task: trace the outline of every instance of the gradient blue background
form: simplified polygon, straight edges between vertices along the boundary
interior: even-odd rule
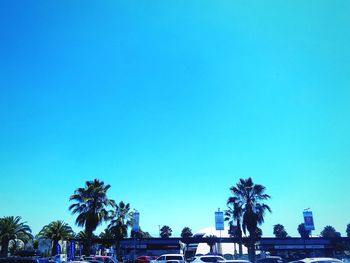
[[[157,237],[159,225],[169,224],[177,237],[186,225],[195,231],[214,225],[214,210],[225,209],[230,187],[241,178],[253,177],[255,182],[265,185],[272,198],[268,203],[273,210],[262,227],[265,236],[272,236],[273,224],[284,224],[290,236],[298,236],[296,229],[302,218],[302,210],[310,207],[314,213],[316,229],[313,234],[318,235],[325,225],[332,225],[344,235],[346,226],[350,221],[349,185],[350,153],[350,2],[337,0],[323,1],[102,1],[10,1],[0,2],[0,174],[1,180],[0,215],[20,215],[32,228],[34,233],[53,220],[61,219],[73,225],[75,218],[68,210],[70,195],[87,180],[98,178],[112,185],[109,196],[117,201],[124,200],[140,211],[141,228]]]

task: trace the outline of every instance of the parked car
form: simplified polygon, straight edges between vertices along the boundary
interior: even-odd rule
[[[203,255],[199,256],[195,256],[191,263],[205,263],[226,262],[226,261],[222,256],[216,255]]]
[[[252,263],[248,260],[240,259],[236,259],[232,260],[225,260],[225,263]]]
[[[259,259],[255,262],[257,263],[287,263],[287,261],[278,256],[267,256],[269,257]]]
[[[151,256],[140,256],[136,259],[136,263],[149,263],[155,259]]]
[[[300,260],[289,262],[292,263],[342,263],[344,262],[340,260],[335,258],[319,257],[315,257],[317,258],[307,258]]]
[[[102,261],[104,263],[118,263],[118,262],[114,257],[110,256],[103,256],[97,255],[92,258],[99,261]]]
[[[163,255],[162,255],[155,260],[152,261],[152,263],[185,263],[184,258],[185,257],[181,254],[165,254]]]
[[[49,262],[48,258],[30,257],[6,257],[4,258],[0,258],[0,263],[49,263]]]

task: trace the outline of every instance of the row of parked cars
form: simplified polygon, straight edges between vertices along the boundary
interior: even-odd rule
[[[248,260],[238,259],[228,260],[219,255],[204,255],[196,256],[192,258],[185,260],[183,254],[165,254],[156,258],[151,256],[142,256],[137,258],[135,263],[252,263]],[[114,257],[108,256],[103,256],[95,255],[97,256],[84,257],[80,257],[76,258],[72,261],[68,261],[67,263],[119,263]],[[0,258],[0,263],[57,263],[51,259],[50,262],[47,258],[29,257],[26,258],[22,257],[10,257],[6,258]],[[333,258],[319,257],[317,258],[307,258],[300,260],[292,261],[288,263],[345,263],[339,259]],[[279,257],[273,256],[268,257],[259,259],[255,263],[287,263],[289,262]]]
[[[240,259],[236,259],[228,260],[223,257],[219,255],[200,255],[186,260],[186,262],[191,263],[252,263],[248,260]],[[150,256],[145,256],[137,258],[136,263],[185,263],[184,255],[179,254],[166,254],[154,259]],[[295,261],[291,261],[290,263],[345,263],[338,259],[334,258],[320,257],[315,258],[307,258]],[[269,257],[262,258],[257,260],[256,263],[287,263],[288,261],[281,258],[277,256],[267,256]]]

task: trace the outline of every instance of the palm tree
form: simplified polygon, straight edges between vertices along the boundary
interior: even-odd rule
[[[152,237],[149,232],[144,232],[140,227],[138,231],[131,230],[130,237],[132,239],[136,239],[140,240],[146,238],[152,238]]]
[[[74,235],[74,233],[72,229],[68,224],[63,221],[59,220],[55,221],[54,221],[49,224],[44,226],[41,230],[38,235],[38,238],[41,238],[47,240],[51,240],[52,244],[51,245],[51,256],[58,254],[57,250],[58,242],[62,240],[66,240],[70,238]]]
[[[169,238],[172,234],[172,230],[169,226],[165,225],[160,229],[160,234],[161,238]]]
[[[350,224],[347,224],[346,231],[348,239],[350,236]]]
[[[113,245],[115,243],[113,242],[114,236],[112,232],[111,232],[109,228],[107,228],[102,232],[100,233],[99,237],[101,240],[102,238],[101,243],[104,245],[109,247]]]
[[[184,227],[181,233],[181,237],[184,238],[189,238],[193,236],[192,230],[188,227]]]
[[[112,215],[112,219],[108,227],[116,240],[117,238],[117,254],[119,258],[121,258],[120,249],[120,240],[126,237],[128,232],[128,228],[132,226],[133,222],[133,212],[130,212],[130,205],[129,203],[125,204],[122,200],[116,206],[116,208]]]
[[[207,243],[206,241],[207,244],[210,248],[210,253],[214,253],[214,248],[216,244],[216,240],[217,236],[213,235],[210,235],[205,238],[208,238]]]
[[[276,224],[275,226],[274,224],[273,230],[273,234],[274,234],[276,238],[285,238],[289,235],[288,234],[286,231],[284,226],[280,224]]]
[[[251,178],[246,179],[242,179],[234,186],[230,188],[233,195],[236,199],[234,200],[237,204],[238,207],[241,207],[243,212],[242,217],[242,228],[245,235],[248,229],[249,235],[249,242],[248,251],[249,257],[251,262],[255,262],[255,249],[256,231],[259,225],[264,222],[264,218],[266,211],[272,212],[271,211],[270,207],[262,202],[262,201],[270,199],[269,195],[265,194],[265,187],[259,184],[255,184]]]
[[[34,238],[32,236],[30,227],[25,223],[27,222],[21,222],[21,217],[17,216],[16,217],[12,216],[6,216],[2,218],[0,218],[0,233],[1,247],[1,251],[0,255],[4,257],[6,257],[8,253],[9,243],[9,241],[14,240],[20,240],[24,242],[24,243]]]
[[[241,219],[243,215],[243,209],[241,205],[242,205],[238,198],[234,196],[228,199],[227,204],[228,209],[225,212],[225,220],[228,221],[233,231],[231,234],[233,237],[238,239],[239,250],[239,254],[241,257],[243,253],[242,246],[242,234],[241,223]],[[234,222],[235,220],[236,224],[235,226]],[[235,248],[235,252],[236,254],[236,250]]]
[[[72,204],[69,208],[72,212],[72,214],[78,214],[77,218],[75,222],[78,226],[85,228],[85,232],[87,236],[86,241],[84,248],[84,254],[86,255],[90,254],[93,232],[101,223],[110,219],[110,214],[113,212],[106,210],[110,207],[115,207],[115,201],[107,197],[107,192],[111,185],[105,185],[104,182],[97,179],[92,180],[94,181],[87,181],[84,188],[79,188],[75,190],[74,194],[70,197],[70,201],[75,201],[76,203]]]
[[[320,234],[321,237],[328,238],[334,238],[341,237],[341,236],[340,232],[337,232],[333,226],[329,226],[329,225],[325,227],[324,228]]]
[[[297,230],[301,237],[302,238],[309,238],[311,233],[311,231],[310,230],[306,230],[305,228],[305,224],[304,223],[300,223],[302,224],[299,224]]]
[[[109,230],[113,233],[116,239],[121,239],[127,237],[127,234],[128,228],[132,226],[133,222],[133,214],[130,210],[130,205],[129,203],[125,204],[122,200],[116,206],[116,208],[112,215],[112,219],[109,225],[108,226]]]

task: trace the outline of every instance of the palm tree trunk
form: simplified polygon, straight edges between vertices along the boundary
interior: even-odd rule
[[[1,257],[7,257],[8,253],[9,240],[7,238],[3,237],[1,241]]]
[[[248,253],[250,261],[254,263],[255,261],[255,239],[254,234],[255,230],[252,234],[250,231],[249,236],[248,249]]]
[[[122,261],[121,250],[120,240],[118,239],[116,244],[117,252],[117,257],[118,261]]]
[[[84,255],[89,256],[91,253],[92,237],[92,231],[87,229],[86,230],[86,235],[87,233],[86,241],[84,243],[83,251]]]
[[[242,241],[242,237],[241,235],[238,239],[239,253],[240,258],[243,254],[242,242],[243,240]]]

